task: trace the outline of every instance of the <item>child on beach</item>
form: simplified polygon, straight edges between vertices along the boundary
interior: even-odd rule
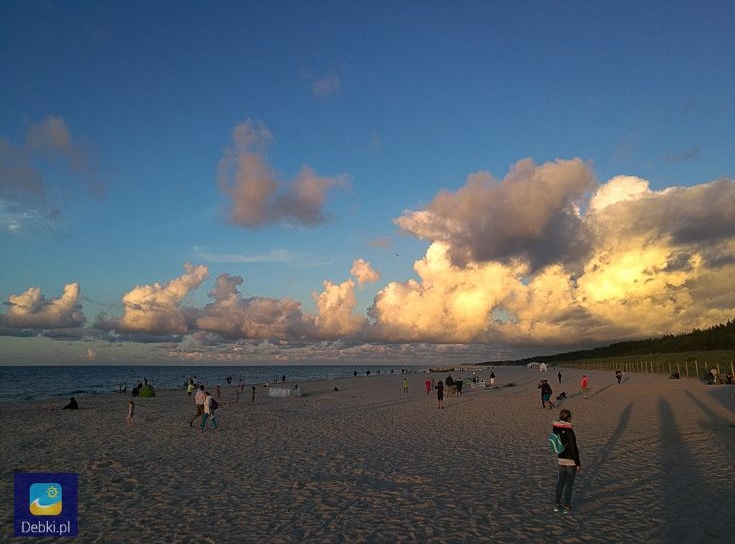
[[[444,408],[444,384],[442,380],[439,380],[436,386],[437,394],[437,408],[442,409]]]
[[[134,403],[133,401],[129,401],[128,406],[128,413],[126,419],[128,426],[133,426],[134,424]]]

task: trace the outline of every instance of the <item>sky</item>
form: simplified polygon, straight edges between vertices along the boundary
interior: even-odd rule
[[[229,363],[457,364],[530,357],[707,328],[735,317],[735,4],[728,2],[435,1],[117,2],[26,0],[0,4],[0,364]]]

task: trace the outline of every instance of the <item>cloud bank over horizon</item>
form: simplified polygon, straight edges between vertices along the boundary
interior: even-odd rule
[[[522,159],[501,180],[486,172],[474,172],[456,191],[442,190],[423,209],[407,210],[393,221],[405,233],[427,242],[426,254],[412,264],[417,279],[389,280],[378,286],[383,274],[357,255],[345,279],[327,278],[313,295],[316,311],[310,314],[298,300],[243,295],[244,277],[220,273],[208,294],[211,301],[198,308],[190,303],[190,296],[210,279],[208,266],[187,264],[183,275],[165,282],[135,287],[122,296],[123,315],[115,317],[99,314],[90,328],[82,310],[79,284],[71,281],[60,298],[45,298],[36,286],[8,299],[6,312],[0,315],[0,334],[12,336],[77,331],[77,336],[147,341],[179,341],[182,349],[200,345],[231,344],[246,341],[258,345],[351,349],[366,344],[379,351],[381,344],[512,346],[542,346],[565,348],[681,332],[725,322],[735,315],[735,182],[727,179],[654,191],[646,179],[621,175],[599,183],[590,165],[580,159],[562,160],[537,165],[530,159]],[[263,124],[248,121],[235,127],[232,146],[224,153],[220,185],[233,201],[228,217],[232,224],[254,229],[280,222],[315,225],[322,221],[326,190],[339,182],[304,172],[284,194],[263,156],[272,136]],[[357,290],[377,288],[366,314],[358,313]]]

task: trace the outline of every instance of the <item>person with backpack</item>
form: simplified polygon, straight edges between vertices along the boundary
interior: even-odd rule
[[[557,456],[558,470],[558,479],[555,491],[555,504],[554,511],[560,511],[565,514],[572,515],[573,511],[571,501],[574,482],[577,474],[581,469],[579,454],[576,438],[571,422],[572,415],[569,409],[561,409],[558,421],[553,421],[552,434],[557,436],[558,440],[550,435],[549,441],[552,445],[552,449]]]
[[[215,430],[218,430],[218,426],[217,421],[215,417],[215,412],[218,407],[217,401],[211,396],[209,392],[205,392],[204,411],[201,427],[201,431],[203,432],[206,426],[207,421],[210,419]]]
[[[554,405],[551,398],[553,391],[547,380],[541,380],[538,387],[541,391],[542,408],[546,409],[548,404],[549,409],[553,409]]]

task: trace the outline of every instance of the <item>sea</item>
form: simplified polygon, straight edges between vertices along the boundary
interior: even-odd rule
[[[232,385],[244,383],[249,386],[283,381],[284,375],[288,384],[310,381],[360,376],[366,377],[387,374],[397,374],[428,371],[428,367],[410,366],[401,368],[382,365],[273,365],[251,366],[157,366],[121,365],[109,366],[85,365],[81,366],[0,366],[0,402],[39,400],[46,399],[56,401],[64,399],[117,392],[123,389],[129,394],[138,383],[147,382],[157,389],[166,390],[184,389],[190,379],[211,386],[217,385],[226,386],[229,378]]]

